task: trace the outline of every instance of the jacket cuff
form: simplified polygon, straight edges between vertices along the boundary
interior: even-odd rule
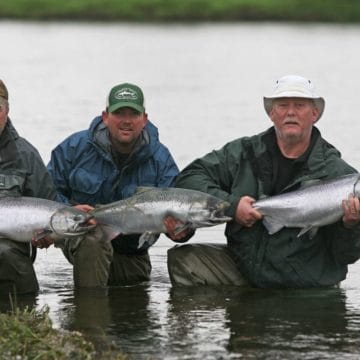
[[[229,208],[225,211],[225,215],[233,218],[234,220],[235,218],[236,212],[240,199],[240,197],[231,202],[231,203]]]

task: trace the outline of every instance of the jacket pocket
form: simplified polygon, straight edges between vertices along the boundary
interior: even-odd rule
[[[0,174],[0,196],[8,196],[6,195],[15,196],[21,196],[23,192],[25,182],[25,178],[22,176],[14,174]]]
[[[87,203],[92,204],[97,201],[98,193],[100,190],[104,181],[104,180],[101,176],[101,174],[89,172],[89,171],[81,168],[77,168],[70,173],[69,180],[70,187],[72,190],[72,200],[73,200],[79,203]]]

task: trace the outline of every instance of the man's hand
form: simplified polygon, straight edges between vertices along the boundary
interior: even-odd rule
[[[360,220],[360,203],[359,198],[356,197],[352,194],[350,194],[347,200],[343,200],[342,202],[342,206],[344,213],[342,220],[343,220],[343,223],[346,228],[350,228],[358,224]]]
[[[254,225],[255,222],[261,219],[262,219],[262,215],[260,212],[253,208],[252,204],[256,201],[256,200],[249,196],[243,196],[240,200],[237,207],[235,217],[236,222],[246,227],[250,227]]]
[[[91,206],[87,204],[78,204],[73,207],[76,208],[84,212],[88,213],[95,209]],[[88,221],[88,224],[92,225],[96,225],[97,224],[95,219],[93,218]]]
[[[170,216],[169,216],[164,219],[164,224],[166,228],[166,232],[169,237],[174,241],[181,241],[182,240],[189,235],[192,230],[191,230],[187,228],[178,233],[177,232],[176,230],[180,227],[184,225],[184,223]]]
[[[39,230],[33,237],[31,241],[31,242],[33,246],[41,249],[43,248],[47,248],[54,243],[54,241],[58,240],[59,236],[53,233],[47,234],[49,235],[42,236],[43,230]],[[89,212],[91,211],[95,208],[91,206],[86,204],[79,204],[74,206],[74,208],[76,208],[84,212]],[[90,218],[89,223],[90,224],[96,225],[96,221],[95,219],[91,219]]]
[[[47,248],[54,243],[54,239],[52,239],[50,235],[47,235],[43,237],[39,238],[36,237],[36,234],[35,234],[31,241],[31,242],[33,246],[41,249],[46,248]]]

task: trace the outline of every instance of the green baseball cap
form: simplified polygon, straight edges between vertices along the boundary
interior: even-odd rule
[[[115,86],[112,88],[107,98],[107,112],[114,112],[119,109],[125,107],[129,107],[134,109],[142,113],[145,112],[144,103],[144,96],[142,90],[137,86],[133,84],[128,83],[124,83]]]
[[[3,81],[0,78],[0,97],[4,98],[4,99],[8,100],[8,91]]]

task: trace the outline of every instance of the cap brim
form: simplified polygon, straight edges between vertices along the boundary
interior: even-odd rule
[[[316,106],[319,111],[319,115],[317,121],[319,120],[323,113],[325,105],[325,100],[321,97],[312,98],[310,97],[301,96],[299,96],[298,92],[295,96],[290,95],[284,96],[285,95],[270,97],[265,97],[263,98],[265,110],[269,117],[272,107],[272,103],[274,99],[283,98],[290,98],[294,97],[299,98],[304,98],[309,99],[314,101]]]
[[[108,112],[114,112],[119,109],[121,108],[128,107],[136,110],[142,113],[145,112],[145,108],[142,106],[135,103],[129,102],[119,102],[117,103],[112,105],[108,107]]]

